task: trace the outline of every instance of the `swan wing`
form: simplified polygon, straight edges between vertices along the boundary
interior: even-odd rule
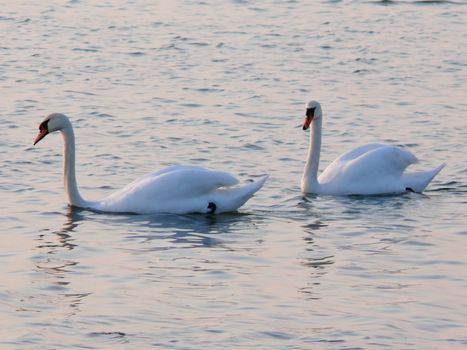
[[[163,174],[170,173],[178,171],[201,170],[209,170],[198,166],[186,165],[172,165],[167,167],[166,167],[154,172],[149,173],[139,178],[134,180],[134,181],[127,185],[127,187],[130,186],[135,185],[146,179],[151,178],[155,178]]]
[[[410,165],[418,161],[413,154],[406,150],[398,147],[381,145],[377,147],[368,147],[368,152],[363,152],[364,147],[360,148],[358,156],[350,159],[343,157],[339,157],[340,161],[335,161],[323,172],[319,178],[319,182],[323,185],[324,192],[328,192],[334,194],[368,194],[399,193],[405,191],[405,187],[402,181],[402,175],[405,169]]]
[[[157,188],[158,183],[167,183],[167,185],[177,186],[177,182],[184,184],[185,188],[192,186],[192,190],[196,191],[197,190],[203,192],[203,188],[207,191],[223,186],[232,186],[238,184],[238,180],[228,173],[219,171],[214,171],[197,166],[173,165],[143,176],[135,180],[116,193],[121,192],[127,193],[135,190],[149,188]],[[168,178],[160,178],[164,175],[171,176]],[[193,181],[186,181],[191,179]]]
[[[368,152],[375,149],[384,147],[388,147],[389,146],[383,144],[377,143],[369,143],[371,144],[367,144],[359,146],[349,151],[344,153],[334,160],[334,162],[348,161],[349,160],[355,159]]]
[[[119,191],[118,191],[101,201],[95,208],[99,210],[118,212],[150,213],[157,212],[183,213],[196,212],[206,212],[208,203],[209,205],[208,197],[217,190],[238,184],[238,180],[230,174],[220,171],[215,171],[193,166],[173,166],[147,175],[134,181]]]

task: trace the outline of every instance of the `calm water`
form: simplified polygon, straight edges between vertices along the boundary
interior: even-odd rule
[[[467,3],[460,1],[200,1],[71,1],[1,2],[0,85],[0,230],[0,347],[5,349],[120,348],[202,349],[467,349],[467,153]],[[82,194],[95,199],[148,172],[175,163],[194,164],[229,171],[243,181],[268,173],[272,176],[264,188],[237,213],[212,217],[164,215],[135,216],[102,214],[67,208],[63,189],[61,137],[54,135],[32,148],[39,121],[49,112],[64,112],[72,118],[77,139],[77,171]],[[447,162],[447,166],[423,195],[339,198],[301,195],[298,186],[309,136],[300,129],[306,101],[312,98],[321,102],[325,113],[321,168],[348,148],[367,142],[381,141],[405,146],[420,158],[419,170]]]

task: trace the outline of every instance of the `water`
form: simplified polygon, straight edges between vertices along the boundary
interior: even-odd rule
[[[18,2],[1,4],[0,133],[1,248],[0,253],[0,345],[2,349],[123,348],[198,349],[465,349],[467,345],[467,260],[466,256],[467,108],[465,83],[467,76],[467,4],[461,1],[141,1],[77,2]],[[268,173],[272,176],[263,189],[237,213],[208,217],[200,215],[111,215],[68,209],[63,192],[61,138],[54,134],[32,148],[41,117],[55,111],[70,115],[76,132],[78,180],[84,197],[96,198],[121,187],[137,177],[172,163],[193,164],[229,171],[243,181]],[[419,157],[418,170],[448,163],[425,193],[396,196],[339,198],[301,195],[298,187],[309,135],[300,129],[306,101],[312,98],[321,102],[325,113],[321,169],[350,147],[376,141],[405,146]]]

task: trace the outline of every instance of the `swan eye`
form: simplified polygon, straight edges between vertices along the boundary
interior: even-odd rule
[[[309,118],[313,118],[314,116],[315,111],[316,107],[312,107],[314,108],[307,108],[306,112],[306,116]]]
[[[48,124],[49,120],[47,120],[43,121],[39,126],[39,129],[40,131],[45,130],[49,131],[48,130]]]

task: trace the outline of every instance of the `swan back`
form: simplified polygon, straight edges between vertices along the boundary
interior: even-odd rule
[[[405,191],[405,187],[401,179],[402,174],[407,167],[417,161],[416,157],[408,151],[398,147],[375,144],[360,147],[340,157],[328,166],[318,179],[322,189],[322,193],[343,194],[368,194],[399,193]]]

